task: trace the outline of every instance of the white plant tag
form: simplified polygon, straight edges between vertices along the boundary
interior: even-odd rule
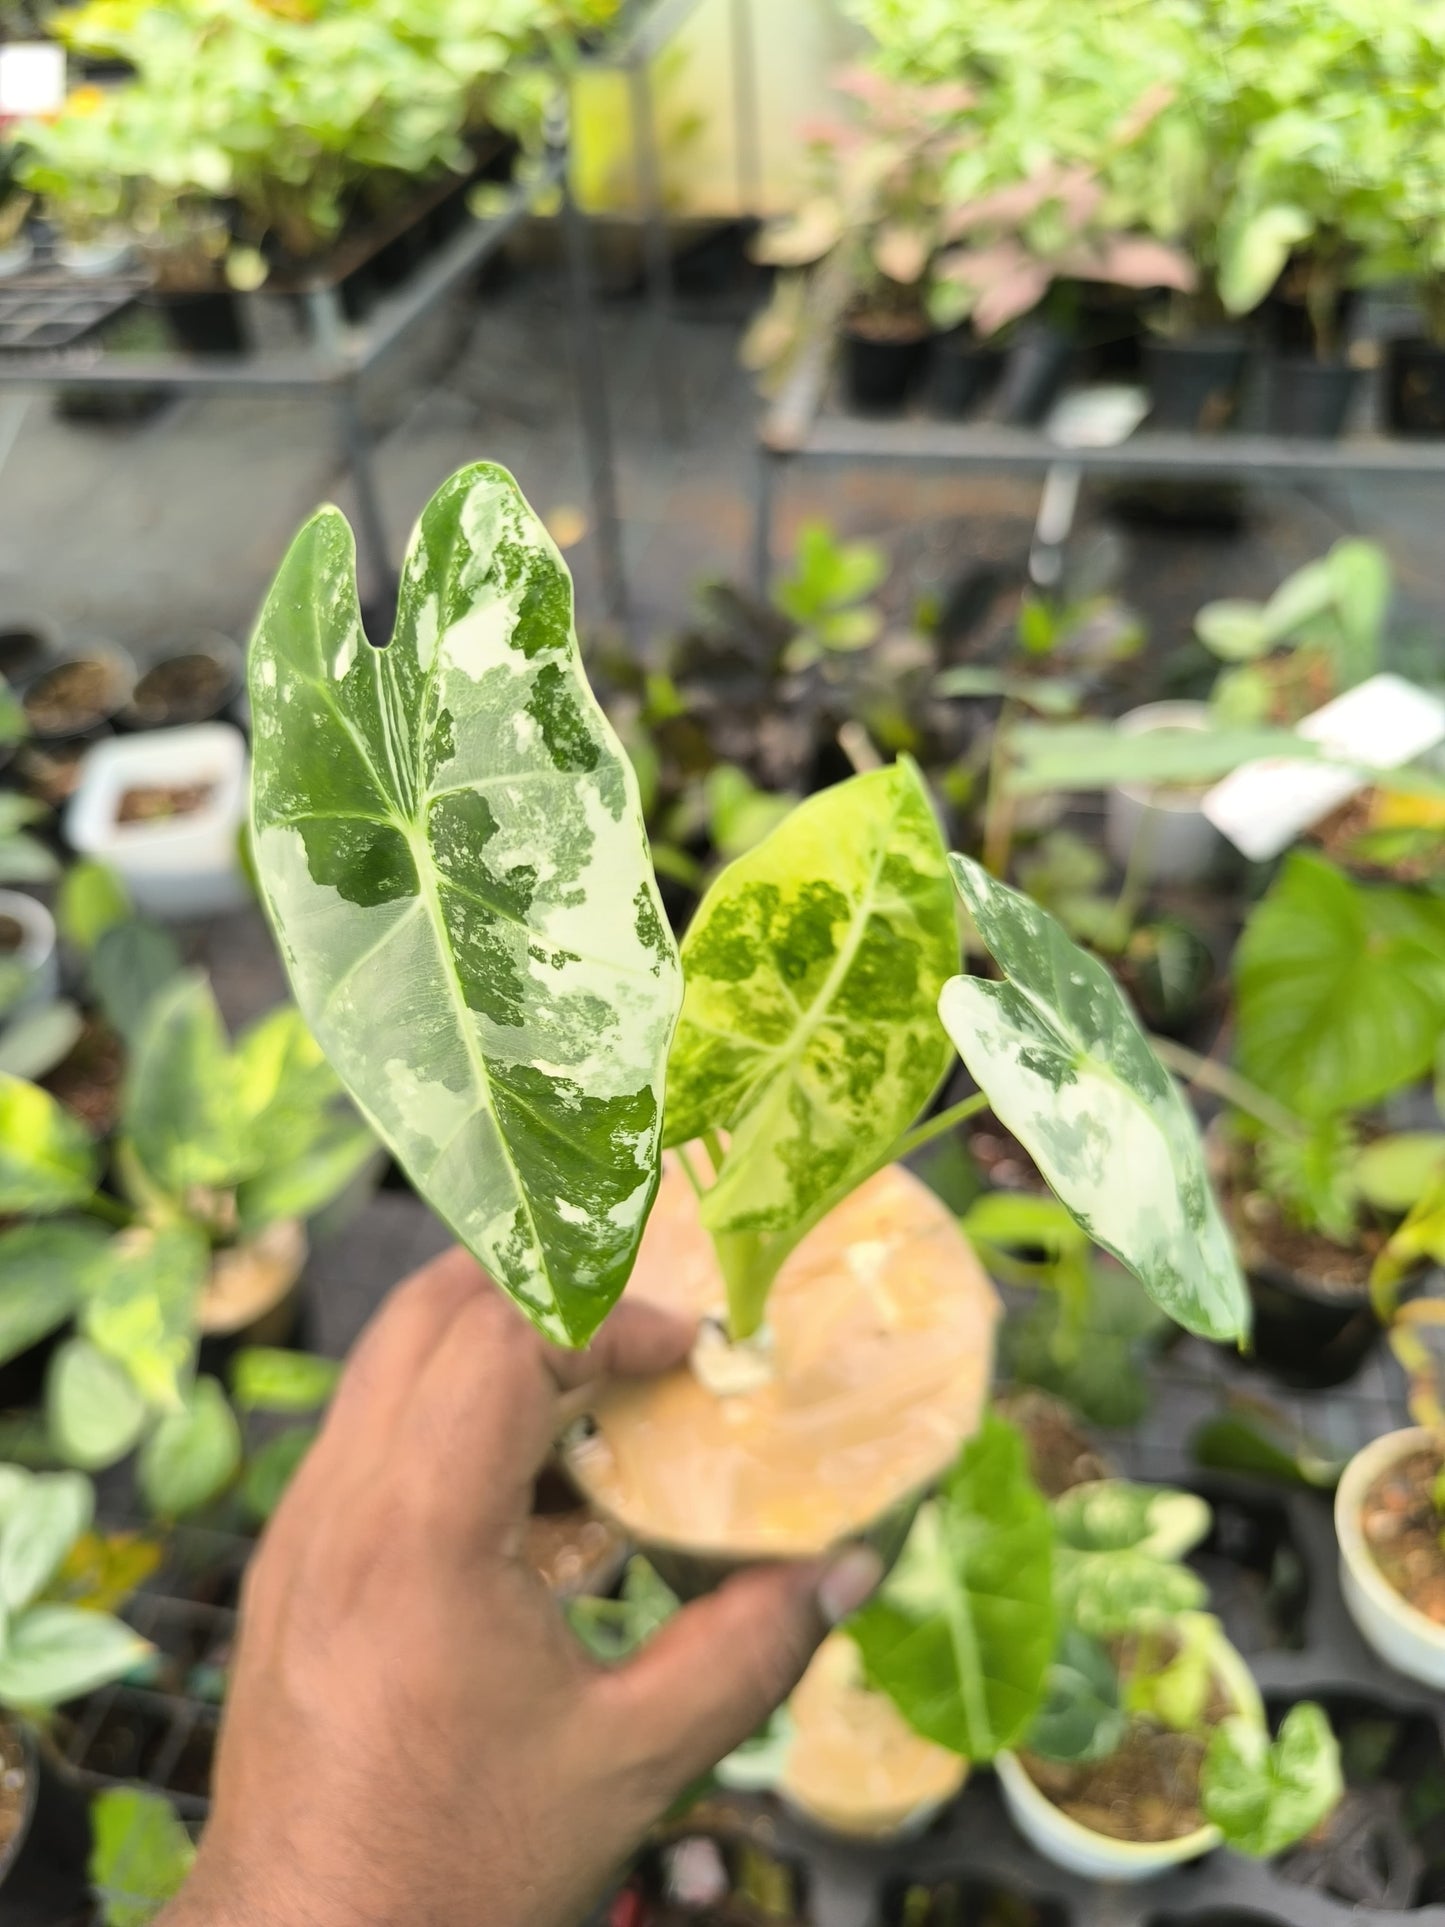
[[[56,113],[63,106],[66,94],[66,57],[64,48],[53,42],[17,42],[0,47],[0,117],[41,116]]]
[[[1445,739],[1445,702],[1398,676],[1380,673],[1322,707],[1298,725],[1296,734],[1319,745],[1331,761],[1309,761],[1273,758],[1245,764],[1215,785],[1202,800],[1206,818],[1250,860],[1267,860],[1283,852],[1299,835],[1371,782],[1375,773],[1404,766]]]

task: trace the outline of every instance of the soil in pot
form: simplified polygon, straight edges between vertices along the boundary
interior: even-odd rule
[[[61,664],[39,676],[23,694],[23,706],[32,730],[40,737],[61,738],[81,736],[107,722],[125,697],[120,673],[114,663],[98,658],[82,658]]]
[[[1031,1387],[996,1396],[992,1408],[1021,1432],[1028,1454],[1030,1471],[1036,1485],[1051,1501],[1074,1487],[1117,1476],[1117,1470],[1095,1445],[1070,1408],[1057,1398]]]
[[[1445,1451],[1432,1443],[1391,1464],[1370,1486],[1362,1506],[1361,1529],[1377,1566],[1391,1587],[1418,1611],[1438,1625],[1445,1627],[1445,1545],[1441,1545],[1445,1519],[1436,1503],[1435,1484],[1445,1466]]]
[[[18,920],[6,914],[0,913],[0,956],[14,956],[21,948],[25,939],[25,930]]]
[[[235,672],[219,657],[203,651],[178,654],[157,664],[138,679],[126,716],[143,729],[198,723],[213,719],[236,694]]]
[[[687,1366],[658,1379],[613,1384],[598,1392],[587,1434],[568,1442],[566,1468],[592,1503],[619,1522],[679,1591],[697,1592],[740,1564],[764,1558],[815,1557],[842,1539],[873,1533],[885,1557],[897,1552],[915,1504],[977,1424],[989,1381],[998,1304],[992,1287],[948,1208],[914,1175],[895,1165],[872,1177],[816,1227],[782,1266],[767,1305],[770,1348],[751,1355],[763,1367],[749,1388],[721,1396]],[[692,1317],[716,1316],[725,1302],[721,1275],[692,1190],[671,1155],[628,1290]]]
[[[1268,432],[1288,437],[1336,439],[1344,429],[1359,372],[1345,362],[1320,362],[1307,357],[1276,356],[1266,364],[1265,425]]]
[[[1393,433],[1404,436],[1431,437],[1445,436],[1445,348],[1425,338],[1390,339],[1385,348],[1383,403],[1386,427]]]
[[[215,793],[215,784],[198,783],[183,785],[134,785],[125,790],[119,800],[115,821],[121,825],[150,824],[187,816],[203,810]]]
[[[1205,1823],[1199,1805],[1199,1778],[1205,1751],[1204,1741],[1196,1735],[1178,1733],[1138,1720],[1131,1725],[1116,1752],[1104,1760],[1084,1765],[1067,1765],[1024,1753],[1020,1757],[1031,1780],[1053,1804],[1078,1824],[1108,1838],[1139,1843],[1164,1842],[1188,1837]],[[1229,1710],[1222,1700],[1216,1718]]]
[[[861,310],[849,315],[840,332],[844,381],[848,405],[859,413],[895,413],[903,407],[922,375],[928,359],[930,341],[925,321],[917,314]]]
[[[12,1720],[0,1720],[0,1916],[8,1927],[55,1927],[55,1923],[84,1919],[90,1827],[88,1801],[58,1770],[39,1744],[28,1738]]]
[[[24,792],[56,809],[67,802],[78,788],[81,764],[89,744],[81,742],[73,744],[41,746],[26,744],[16,761],[16,771]]]
[[[1246,358],[1246,344],[1232,337],[1203,336],[1181,340],[1151,340],[1144,346],[1144,368],[1151,399],[1148,427],[1159,430],[1198,433],[1215,433],[1227,426],[1236,412]]]

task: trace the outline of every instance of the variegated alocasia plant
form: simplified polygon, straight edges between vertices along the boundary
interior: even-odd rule
[[[251,648],[255,850],[260,881],[302,1010],[335,1069],[428,1201],[547,1336],[585,1344],[624,1287],[656,1191],[662,1145],[676,1146],[717,1251],[735,1341],[757,1332],[774,1275],[807,1231],[869,1175],[994,1098],[1071,1210],[1177,1318],[1217,1337],[1243,1330],[1245,1294],[1209,1202],[1197,1132],[1117,991],[1048,918],[1005,891],[986,904],[961,858],[954,874],[1011,986],[958,978],[957,897],[926,787],[911,762],[862,774],[806,800],[713,881],[677,954],[657,896],[635,777],[583,674],[565,565],[508,473],[481,463],[451,478],[423,512],[404,567],[395,634],[379,649],[362,633],[349,528],[326,508],[298,535],[267,601]],[[983,1091],[915,1129],[952,1062],[951,1031]]]

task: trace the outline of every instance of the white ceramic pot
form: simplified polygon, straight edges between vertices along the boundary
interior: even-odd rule
[[[1388,1583],[1369,1550],[1362,1528],[1363,1502],[1373,1482],[1394,1463],[1432,1440],[1426,1428],[1407,1428],[1378,1438],[1351,1459],[1338,1485],[1335,1502],[1335,1527],[1340,1550],[1341,1587],[1348,1611],[1365,1641],[1391,1669],[1435,1689],[1445,1688],[1445,1629],[1417,1610]]]
[[[67,809],[66,833],[73,849],[111,865],[123,879],[138,910],[163,920],[216,915],[245,906],[250,893],[239,862],[238,839],[246,809],[247,753],[244,737],[231,725],[219,722],[104,739],[85,753],[77,790]],[[181,787],[209,783],[212,792],[200,807],[181,816],[141,822],[119,822],[120,805],[127,791],[137,787]]]
[[[58,993],[57,930],[50,912],[34,897],[20,891],[0,890],[0,917],[9,917],[19,924],[23,934],[18,948],[10,955],[31,973],[31,985],[6,1015],[13,1016],[36,1005],[50,1002]]]
[[[1127,868],[1138,844],[1135,872],[1144,882],[1197,882],[1210,876],[1218,866],[1225,849],[1222,837],[1201,811],[1204,789],[1179,789],[1137,784],[1114,786],[1107,794],[1105,838],[1109,852],[1119,866]],[[1163,729],[1203,732],[1215,727],[1208,705],[1191,702],[1158,702],[1131,711],[1117,719],[1116,730],[1128,737]]]
[[[1096,1832],[1068,1816],[1036,1786],[1020,1760],[1012,1753],[1001,1753],[993,1763],[1010,1818],[1030,1845],[1050,1862],[1084,1878],[1136,1883],[1156,1878],[1217,1848],[1223,1839],[1218,1828],[1209,1823],[1176,1839],[1159,1842],[1130,1842]],[[1237,1652],[1221,1640],[1213,1660],[1216,1680],[1245,1718],[1263,1723],[1266,1717],[1256,1682]]]

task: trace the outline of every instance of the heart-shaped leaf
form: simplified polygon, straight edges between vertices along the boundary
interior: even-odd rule
[[[238,1470],[243,1455],[239,1425],[218,1381],[205,1375],[195,1381],[181,1410],[166,1414],[142,1446],[137,1471],[138,1486],[149,1510],[159,1518],[178,1518],[199,1509],[219,1494]]]
[[[187,972],[170,983],[153,1001],[131,1065],[123,1117],[124,1128],[147,1175],[171,1197],[182,1201],[192,1188],[229,1188],[260,1165],[260,1152],[241,1101],[241,1078],[209,980],[201,972]]]
[[[1192,1494],[1110,1480],[1086,1485],[1065,1493],[1054,1505],[1056,1595],[1062,1617],[1092,1638],[1107,1639],[1130,1633],[1203,1606],[1208,1594],[1201,1579],[1178,1561],[1209,1530],[1209,1506]]]
[[[624,1287],[656,1188],[663,1068],[681,994],[676,955],[653,882],[635,775],[585,682],[572,623],[571,582],[553,544],[505,471],[483,463],[453,476],[424,511],[405,564],[396,629],[389,647],[373,650],[360,628],[352,534],[336,510],[322,510],[297,537],[266,603],[252,648],[253,822],[258,875],[303,1014],[339,1076],[433,1206],[546,1334],[567,1343],[585,1343]]]
[[[1054,1648],[1055,1618],[1051,1589],[1052,1535],[1048,1506],[1029,1476],[1024,1442],[1008,1423],[990,1414],[932,1498],[922,1505],[898,1564],[877,1597],[846,1625],[860,1648],[868,1683],[888,1695],[918,1733],[975,1761],[985,1761],[1016,1740],[1036,1716]]]
[[[146,1405],[123,1367],[82,1337],[64,1343],[52,1359],[46,1378],[46,1423],[52,1445],[65,1462],[85,1470],[98,1470],[115,1462],[135,1446],[145,1426]]]
[[[10,1507],[0,1533],[0,1607],[10,1614],[28,1605],[52,1578],[72,1546],[90,1524],[95,1497],[89,1480],[77,1472],[36,1474]]]
[[[15,1357],[66,1322],[73,1315],[99,1274],[109,1243],[109,1234],[98,1225],[63,1223],[21,1224],[0,1236],[0,1363]]]
[[[165,930],[142,919],[128,918],[100,931],[89,959],[90,984],[107,1021],[133,1048],[143,1033],[153,1001],[181,971],[181,960],[172,937]]]
[[[1227,1719],[1213,1730],[1201,1772],[1201,1804],[1208,1820],[1220,1828],[1229,1847],[1252,1857],[1270,1858],[1312,1831],[1334,1808],[1344,1791],[1339,1749],[1325,1712],[1311,1701],[1292,1706],[1272,1744],[1268,1733],[1244,1718]]]
[[[998,1118],[1023,1144],[1052,1188],[1089,1236],[1131,1270],[1162,1309],[1187,1329],[1217,1340],[1242,1337],[1249,1329],[1249,1302],[1232,1244],[1209,1186],[1197,1125],[1182,1095],[1158,1060],[1106,967],[1073,944],[1055,920],[966,857],[949,858],[955,880],[986,948],[1006,975],[1003,983],[958,976],[946,984],[938,1006],[945,1026]]]
[[[1247,1076],[1307,1118],[1321,1117],[1370,1104],[1429,1072],[1445,1031],[1445,903],[1402,889],[1357,884],[1320,857],[1296,851],[1248,918],[1234,960],[1239,1065]]]
[[[150,1405],[175,1409],[192,1365],[197,1340],[196,1307],[211,1258],[206,1238],[193,1224],[179,1221],[158,1226],[139,1226],[117,1236],[111,1244],[106,1265],[82,1307],[80,1322],[85,1335],[102,1351],[123,1367],[138,1391]]]
[[[1079,1764],[1106,1758],[1117,1749],[1129,1722],[1120,1702],[1119,1680],[1107,1650],[1076,1627],[1066,1625],[1047,1675],[1043,1702],[1025,1740],[1030,1751],[1048,1759]]]
[[[711,1129],[732,1133],[717,1181],[703,1199],[702,1219],[715,1236],[749,1238],[761,1290],[805,1230],[872,1169],[931,1096],[953,1055],[936,1015],[938,992],[958,960],[956,921],[941,839],[920,775],[904,760],[891,768],[862,774],[808,799],[752,851],[727,867],[706,893],[682,946],[687,995],[668,1067],[666,1142],[679,1145]]]
[[[124,1623],[106,1614],[68,1605],[38,1605],[30,1608],[13,1619],[0,1660],[0,1706],[42,1709],[57,1705],[125,1675],[151,1648]]]
[[[99,1174],[99,1150],[82,1124],[42,1088],[13,1076],[0,1074],[0,1213],[52,1213],[86,1201],[94,1194]]]
[[[89,1881],[100,1903],[105,1927],[148,1927],[168,1900],[178,1892],[195,1859],[195,1848],[165,1795],[134,1787],[110,1786],[98,1793],[90,1805],[93,1835],[89,1864]]]

